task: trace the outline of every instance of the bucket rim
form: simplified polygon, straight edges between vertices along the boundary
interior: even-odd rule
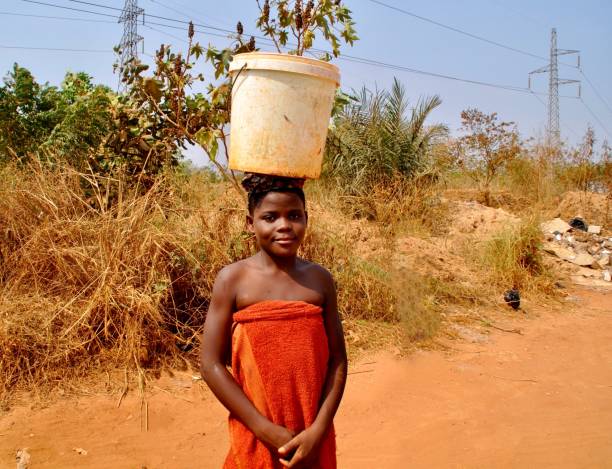
[[[338,87],[340,84],[340,72],[338,66],[321,60],[305,57],[279,53],[265,52],[248,52],[234,55],[229,67],[230,74],[235,73],[242,69],[251,70],[274,70],[286,72],[310,75],[334,81]]]

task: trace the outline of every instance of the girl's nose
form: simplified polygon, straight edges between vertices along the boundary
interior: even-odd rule
[[[291,224],[288,218],[284,217],[280,217],[279,220],[279,229],[288,230],[286,229],[291,229]]]

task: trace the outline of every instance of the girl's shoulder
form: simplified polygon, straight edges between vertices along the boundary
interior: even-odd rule
[[[225,266],[218,272],[217,277],[217,281],[235,281],[239,277],[244,274],[245,271],[252,267],[252,258],[246,258]]]
[[[322,283],[326,283],[333,282],[333,277],[330,271],[321,265],[314,262],[303,259],[300,258],[300,269],[309,277],[315,278]]]

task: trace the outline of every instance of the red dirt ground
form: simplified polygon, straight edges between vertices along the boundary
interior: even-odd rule
[[[504,328],[521,327],[523,335],[493,331],[488,335],[473,333],[470,339],[451,342],[452,352],[421,351],[401,359],[388,352],[365,358],[351,368],[345,397],[336,420],[339,467],[352,469],[395,468],[525,468],[612,468],[612,293],[581,289],[572,291],[574,311],[554,312],[540,310],[532,316],[505,317]],[[15,452],[26,447],[31,455],[31,468],[220,468],[228,446],[225,411],[201,383],[192,383],[190,375],[179,374],[161,379],[148,393],[148,432],[142,429],[140,400],[136,392],[130,392],[117,409],[118,396],[91,396],[63,399],[45,408],[18,407],[0,417],[0,468],[15,468]],[[86,449],[87,455],[78,454],[75,448]]]

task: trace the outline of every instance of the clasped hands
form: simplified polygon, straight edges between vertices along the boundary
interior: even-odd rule
[[[319,447],[324,436],[324,432],[314,425],[297,434],[280,425],[273,424],[265,439],[268,444],[276,448],[280,457],[280,462],[286,467],[292,469],[306,469],[316,462],[319,452]]]

